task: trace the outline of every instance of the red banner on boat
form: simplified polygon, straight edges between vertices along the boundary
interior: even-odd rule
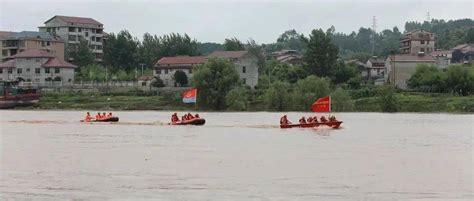
[[[183,102],[186,103],[196,103],[197,93],[197,89],[192,89],[185,91],[183,94]]]
[[[313,103],[312,108],[311,108],[313,112],[330,112],[331,110],[331,98],[330,96],[327,96],[320,98],[316,100],[317,101]]]

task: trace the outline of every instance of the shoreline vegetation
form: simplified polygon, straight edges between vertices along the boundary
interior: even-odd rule
[[[281,110],[269,108],[265,101],[260,98],[251,98],[256,96],[249,95],[248,106],[244,109],[240,108],[236,109],[229,107],[224,110],[217,110],[207,109],[193,104],[191,105],[182,103],[181,98],[181,92],[163,92],[131,90],[133,91],[116,93],[110,92],[81,92],[65,91],[59,92],[51,91],[47,91],[43,93],[39,103],[31,107],[16,108],[23,110],[102,110],[140,110],[163,111],[182,111],[186,110],[209,111],[234,112],[282,111],[309,111],[309,105],[307,110],[300,107],[288,107]],[[371,90],[347,90],[337,89],[331,94],[333,98],[333,112],[411,112],[434,113],[474,113],[474,96],[459,96],[443,93],[410,92],[406,91],[388,92],[382,88]],[[288,104],[291,106],[294,101],[289,100]]]

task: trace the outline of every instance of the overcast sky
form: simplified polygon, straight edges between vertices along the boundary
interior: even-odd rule
[[[0,0],[0,31],[37,31],[37,28],[54,15],[76,16],[93,18],[104,24],[105,32],[117,32],[125,28],[139,38],[146,32],[159,35],[175,32],[186,33],[201,42],[222,42],[225,38],[236,37],[244,41],[251,37],[259,43],[267,43],[274,42],[278,36],[286,30],[294,29],[307,35],[313,28],[321,28],[325,30],[334,24],[337,32],[349,33],[358,30],[361,26],[366,27],[372,26],[372,18],[376,15],[377,23],[377,30],[390,29],[397,25],[402,31],[405,22],[414,20],[419,21],[426,20],[428,11],[431,18],[450,20],[450,19],[473,18],[474,6],[473,1],[442,1],[428,0],[378,1],[374,0],[356,1],[343,0],[307,1],[273,1],[269,0],[245,1],[218,1],[214,0],[200,1],[157,1],[81,0]]]

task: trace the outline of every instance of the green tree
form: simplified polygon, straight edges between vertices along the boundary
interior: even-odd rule
[[[296,110],[309,110],[311,106],[317,98],[321,98],[321,97],[329,95],[329,88],[330,80],[326,78],[322,78],[312,75],[304,79],[298,81],[295,86],[295,90],[292,96],[295,104],[294,106]]]
[[[188,78],[185,72],[181,71],[182,70],[177,70],[174,75],[173,77],[175,81],[175,85],[182,87],[183,86],[187,86],[188,82]]]
[[[151,86],[156,88],[160,88],[165,86],[163,81],[162,79],[158,77],[154,77],[154,78],[151,83]]]
[[[257,58],[257,62],[259,73],[263,72],[265,66],[266,60],[262,46],[258,45],[253,39],[249,39],[247,43],[246,48],[249,53]]]
[[[93,64],[95,57],[91,50],[90,50],[88,41],[81,39],[80,40],[80,44],[76,45],[71,44],[67,46],[66,53],[66,58],[73,60],[71,62],[76,65],[80,67],[86,66],[92,64]]]
[[[198,89],[199,92],[198,101],[200,105],[216,110],[220,110],[225,108],[225,98],[228,92],[236,86],[240,84],[239,76],[237,72],[234,67],[233,63],[225,59],[215,58],[211,58],[202,66],[194,73],[192,82],[194,87]]]
[[[348,91],[341,89],[343,88],[339,88],[337,89],[331,93],[331,102],[332,100],[331,106],[332,111],[342,112],[347,111],[352,111],[354,108],[354,102],[351,98],[350,93],[349,95]]]
[[[185,55],[194,56],[199,54],[197,41],[186,34],[182,35],[178,33],[172,33],[168,35],[164,35],[160,37],[161,45],[160,57],[161,56],[172,56]]]
[[[340,61],[336,63],[332,69],[330,69],[330,77],[332,81],[336,84],[344,83],[351,79],[352,78],[360,75],[355,65],[347,65],[343,63],[345,62]]]
[[[279,81],[277,80],[271,84],[269,88],[265,91],[264,96],[264,102],[267,107],[267,109],[277,111],[282,111],[289,110],[291,106],[291,96],[289,95],[291,87],[290,83]]]
[[[224,50],[229,51],[234,51],[245,50],[245,46],[241,41],[234,37],[234,38],[229,39],[225,39],[223,46],[224,46]]]
[[[139,43],[137,51],[138,57],[138,62],[143,64],[148,67],[151,67],[160,57],[161,59],[161,43],[160,39],[156,35],[152,35],[146,32],[143,36],[143,40]]]
[[[304,37],[303,40],[306,47],[306,51],[304,55],[304,59],[306,62],[308,71],[313,75],[322,76],[329,76],[330,70],[335,64],[338,57],[338,48],[332,43],[331,39],[331,35],[324,33],[321,29],[315,30],[310,33],[309,38]]]
[[[284,81],[291,83],[295,83],[299,80],[304,78],[308,75],[306,70],[300,65],[295,65],[286,63],[282,63],[277,61],[271,61],[269,65],[267,65],[270,71],[269,75],[270,75],[273,80],[277,80]]]
[[[249,103],[248,98],[248,91],[246,88],[242,87],[236,87],[227,93],[226,98],[226,104],[228,107],[228,109],[235,111],[243,111],[247,109]]]
[[[394,89],[390,87],[384,87],[380,89],[379,94],[379,103],[381,108],[383,112],[397,112],[399,109],[399,101],[396,95],[396,93]]]
[[[457,93],[459,95],[466,96],[474,92],[474,71],[472,67],[468,68],[461,65],[453,65],[448,67],[447,72],[447,77],[446,82],[448,87],[453,93]]]
[[[407,83],[409,88],[416,89],[421,91],[434,92],[444,92],[447,90],[446,81],[447,77],[445,73],[439,70],[436,66],[424,65],[418,65],[414,74],[410,78]]]
[[[84,66],[80,68],[78,73],[76,74],[76,78],[77,80],[92,81],[105,81],[105,68],[102,66],[96,64],[92,64],[90,65]]]
[[[303,51],[305,47],[305,45],[302,39],[304,36],[304,35],[299,33],[294,29],[290,30],[288,30],[286,31],[278,37],[277,42],[277,43],[281,44],[279,50],[284,49],[282,48],[294,50]]]
[[[112,33],[108,35],[107,42],[104,46],[104,60],[105,64],[114,68],[123,69],[129,71],[137,67],[138,67],[137,52],[138,47],[139,43],[138,39],[132,37],[132,35],[126,30],[122,30],[116,35]]]

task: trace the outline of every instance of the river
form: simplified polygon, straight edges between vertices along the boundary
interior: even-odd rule
[[[121,118],[119,123],[79,123],[84,111],[30,111],[2,110],[0,114],[0,200],[19,199],[62,200],[69,199],[102,200],[106,199],[157,200],[449,200],[474,200],[474,167],[473,157],[474,115],[428,114],[336,113],[337,118],[344,121],[341,129],[280,129],[276,126],[282,113],[200,113],[207,121],[205,126],[165,126],[171,112],[136,111],[132,112],[114,112]],[[289,118],[294,121],[306,113],[288,113]]]

